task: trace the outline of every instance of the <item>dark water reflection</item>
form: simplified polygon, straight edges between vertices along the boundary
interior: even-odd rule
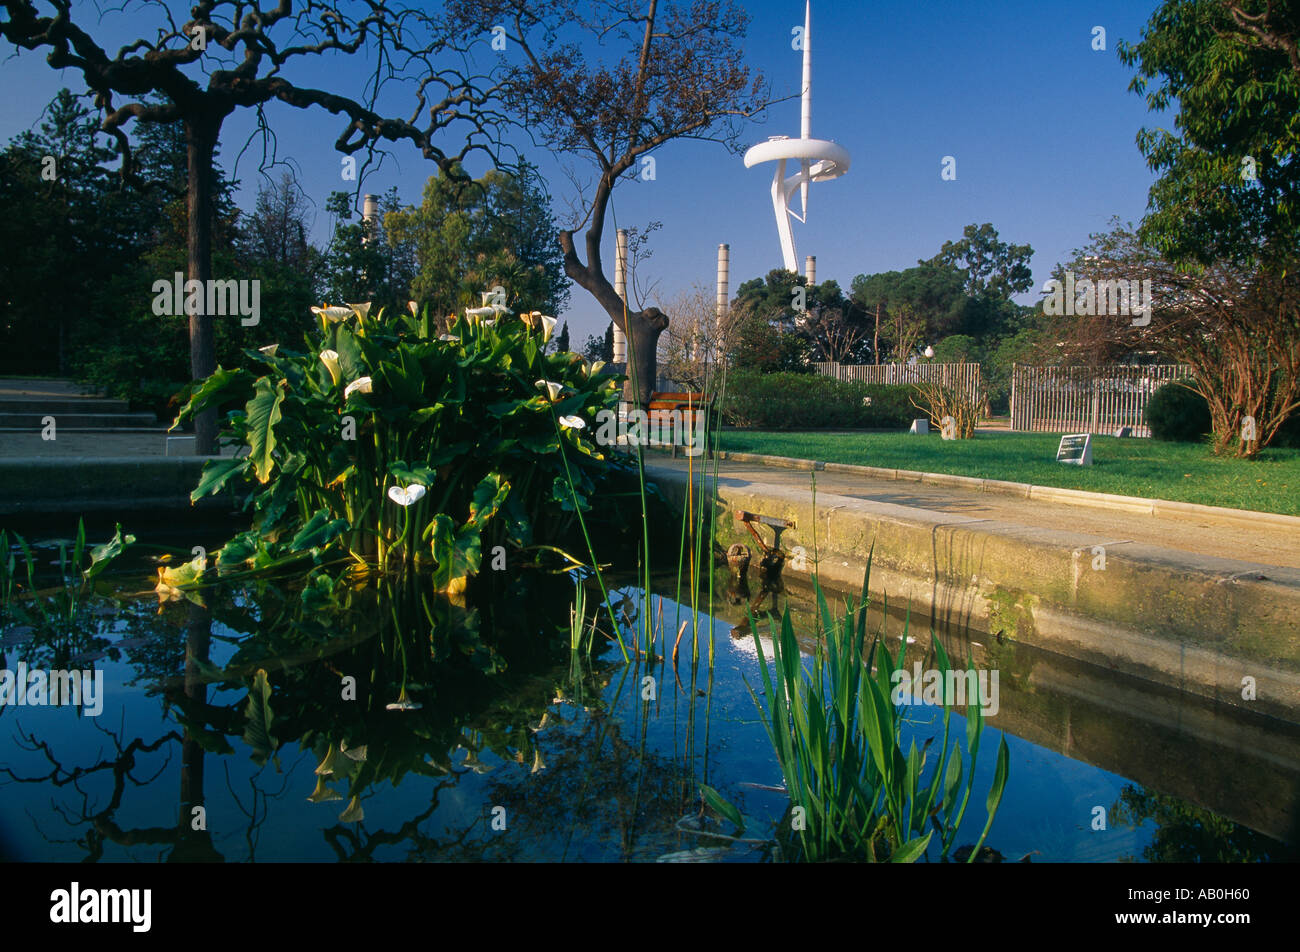
[[[679,659],[625,664],[612,645],[590,660],[570,656],[566,626],[573,584],[564,578],[514,579],[474,609],[435,596],[419,581],[308,594],[264,583],[205,593],[200,603],[125,600],[120,614],[92,603],[64,633],[10,631],[0,636],[0,668],[93,666],[105,673],[106,701],[98,718],[69,707],[0,707],[0,848],[7,859],[81,861],[651,861],[711,848],[708,859],[761,860],[764,851],[746,844],[718,851],[720,842],[697,834],[700,782],[714,785],[752,820],[747,836],[765,838],[785,808],[779,773],[746,683],[759,684],[756,649],[740,607],[719,604],[715,620],[700,619],[700,662],[693,663],[693,628],[688,624]],[[1009,860],[1241,860],[1290,858],[1300,789],[1300,734],[1294,726],[1256,720],[1022,647],[978,644],[946,632],[949,650],[1001,671],[1000,711],[990,721],[962,843],[978,837],[998,729],[1008,732],[1012,780],[987,842]],[[689,612],[670,600],[676,586],[666,581],[648,608],[667,649]],[[914,708],[909,732],[920,740],[939,728],[931,709]],[[790,591],[803,633],[811,640],[810,603]],[[913,631],[909,657],[923,658],[929,635]],[[628,619],[638,624],[647,606],[630,593]],[[711,630],[716,664],[706,666]],[[1093,829],[1099,807],[1107,828]]]

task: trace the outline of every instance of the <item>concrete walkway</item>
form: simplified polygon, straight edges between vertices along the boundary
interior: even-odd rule
[[[169,455],[167,435],[163,427],[156,430],[107,430],[71,432],[58,432],[55,440],[43,440],[39,431],[33,432],[0,431],[0,459],[35,458],[107,458],[183,456],[193,457],[193,440],[174,440]],[[178,432],[175,436],[185,436]]]
[[[1252,528],[1217,521],[1210,517],[1174,521],[1135,513],[1115,512],[1054,501],[1035,501],[953,487],[943,487],[824,471],[815,473],[818,495],[835,495],[1034,528],[1085,534],[1116,544],[1124,542],[1142,543],[1199,555],[1214,556],[1269,566],[1300,568],[1300,535],[1295,530],[1262,524]],[[757,464],[723,461],[719,463],[719,476],[731,485],[753,489],[767,486],[810,493],[813,473]],[[688,462],[652,452],[647,457],[648,466],[685,473]],[[702,463],[694,461],[697,473]]]

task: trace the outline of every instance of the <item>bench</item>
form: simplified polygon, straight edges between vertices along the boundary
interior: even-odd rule
[[[705,436],[705,448],[706,458],[713,458],[713,436],[710,417],[713,407],[712,397],[702,393],[676,392],[652,392],[647,408],[647,417],[652,433],[662,434],[666,431],[672,433],[667,443],[671,445],[673,458],[677,457],[678,448],[688,446],[701,415]]]

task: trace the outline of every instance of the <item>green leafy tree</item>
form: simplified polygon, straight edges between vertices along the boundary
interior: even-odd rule
[[[382,308],[389,311],[406,309],[414,276],[409,244],[404,237],[391,237],[383,223],[389,216],[397,214],[400,204],[394,187],[380,199],[378,215],[371,221],[357,214],[353,206],[354,196],[345,192],[332,192],[325,208],[335,221],[330,243],[324,253],[321,298],[332,305],[369,302],[376,313]]]
[[[534,167],[524,161],[513,173],[493,169],[471,184],[465,184],[460,167],[428,179],[421,206],[391,211],[384,216],[384,226],[393,243],[412,246],[418,266],[410,290],[419,304],[428,304],[436,315],[453,315],[465,307],[482,305],[481,293],[499,285],[507,291],[507,304],[556,315],[567,305],[569,290],[550,202]]]
[[[591,361],[603,361],[607,363],[612,363],[613,357],[613,326],[612,321],[607,327],[605,334],[601,336],[589,335],[583,347],[582,355]]]
[[[301,5],[286,1],[265,10],[238,0],[205,0],[189,7],[187,20],[163,4],[142,4],[126,13],[134,41],[106,11],[61,0],[6,0],[0,7],[0,39],[18,51],[44,51],[51,69],[78,71],[103,114],[102,129],[114,137],[122,155],[122,175],[132,178],[137,166],[126,127],[154,124],[182,128],[186,145],[187,278],[204,283],[214,278],[215,158],[225,120],[239,109],[254,110],[262,135],[270,137],[264,110],[268,103],[302,109],[324,108],[341,119],[342,130],[333,147],[349,156],[364,150],[369,157],[385,142],[409,141],[445,169],[476,148],[492,152],[496,117],[485,108],[492,95],[465,67],[463,52],[448,40],[445,27],[419,5],[315,0]],[[216,368],[216,327],[212,315],[189,315],[191,373],[195,380],[206,378]],[[419,109],[410,120],[374,112],[386,83],[419,82]],[[196,420],[197,450],[205,454],[215,450],[217,418],[215,407]],[[343,89],[360,91],[358,98],[301,83],[304,60],[311,65],[310,76],[338,79]],[[434,143],[449,126],[468,126],[461,150],[452,156]],[[440,101],[429,101],[433,89],[445,94]],[[441,62],[451,53],[455,63]]]
[[[1300,5],[1292,0],[1166,0],[1153,14],[1138,43],[1118,45],[1120,60],[1137,71],[1129,89],[1144,96],[1151,112],[1162,112],[1178,105],[1172,128],[1142,128],[1137,144],[1158,177],[1149,194],[1149,212],[1141,227],[1141,237],[1172,261],[1211,264],[1218,259],[1243,260],[1274,256],[1293,257],[1300,244],[1300,55]]]
[[[953,267],[924,263],[912,268],[869,275],[858,275],[851,284],[851,297],[862,311],[871,329],[872,351],[878,364],[885,359],[905,360],[914,344],[938,340],[962,329],[967,301],[962,273]]]
[[[1028,291],[1033,285],[1032,271],[1028,265],[1034,250],[1028,245],[1013,245],[1002,241],[990,222],[979,225],[967,225],[963,231],[963,237],[956,241],[946,241],[938,254],[926,264],[960,270],[964,278],[966,293],[972,297],[1009,298],[1012,294]]]
[[[78,377],[107,392],[153,410],[169,423],[179,406],[178,397],[190,375],[192,339],[186,315],[154,314],[154,281],[173,282],[178,272],[184,277],[187,269],[190,208],[185,187],[187,155],[184,131],[180,124],[154,124],[138,127],[135,148],[140,157],[140,177],[131,189],[141,196],[134,208],[140,216],[140,246],[132,260],[107,275],[99,289],[95,313],[106,318],[78,321],[73,334],[70,368]],[[209,217],[210,259],[220,274],[238,273],[237,245],[239,212],[234,202],[234,184],[225,174],[218,161],[219,149],[211,164],[212,211]],[[258,345],[258,328],[244,328],[238,320],[214,321],[212,342],[216,361],[230,367],[241,360],[242,348]]]
[[[571,347],[569,330],[566,321],[561,325],[561,329],[556,339],[556,351],[560,353],[569,352]]]
[[[605,272],[602,251],[612,196],[618,184],[653,180],[657,150],[676,140],[715,141],[739,151],[745,120],[763,113],[772,102],[762,77],[747,65],[741,47],[750,16],[733,0],[594,0],[450,0],[448,7],[468,35],[482,36],[497,29],[519,55],[510,58],[503,77],[506,102],[522,115],[531,133],[556,153],[583,160],[595,177],[588,188],[579,188],[572,222],[558,233],[566,276],[590,294],[627,337],[629,349],[628,399],[644,406],[657,383],[657,342],[670,321],[656,306],[632,311]]]

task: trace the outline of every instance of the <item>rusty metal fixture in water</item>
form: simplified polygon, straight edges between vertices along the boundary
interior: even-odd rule
[[[759,593],[751,598],[747,575],[752,556],[748,547],[741,544],[733,545],[727,552],[727,561],[733,572],[732,581],[727,593],[731,605],[750,601],[751,609],[756,611],[765,599],[771,599],[767,611],[777,612],[777,595],[784,591],[782,572],[788,555],[781,547],[781,536],[784,531],[796,528],[795,522],[738,510],[735,517],[747,527],[760,547],[761,555],[759,562]],[[769,546],[756,529],[755,524],[766,526],[773,530],[773,542]]]

